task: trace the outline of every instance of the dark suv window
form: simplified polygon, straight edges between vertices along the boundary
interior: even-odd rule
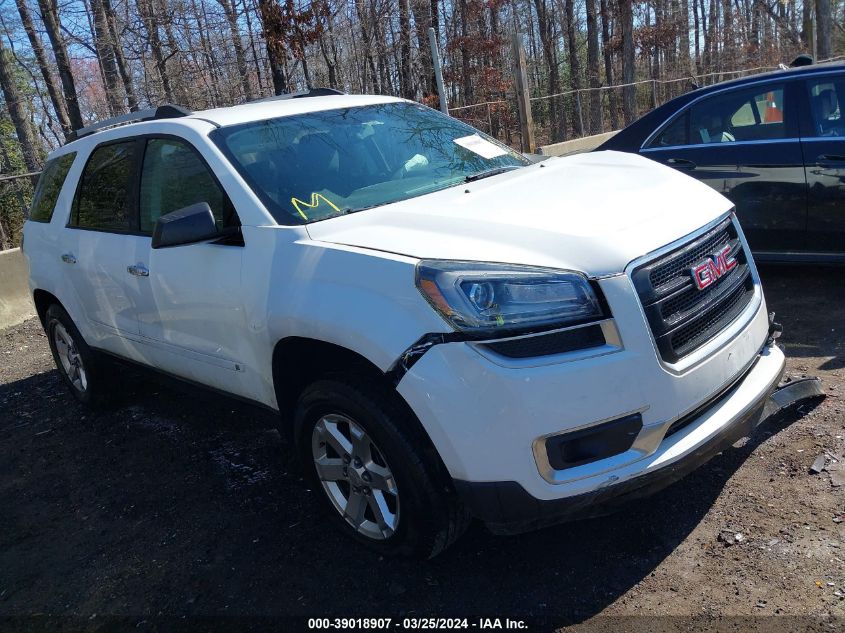
[[[53,214],[55,205],[64,183],[69,170],[77,153],[72,152],[53,159],[47,162],[37,184],[30,213],[30,219],[34,221],[49,223]]]
[[[163,215],[190,205],[202,202],[209,203],[219,228],[234,224],[232,207],[227,197],[205,164],[194,149],[186,143],[175,139],[149,139],[144,155],[140,194],[140,228],[142,232],[151,233],[158,218]]]
[[[729,143],[747,141],[786,139],[784,85],[779,83],[716,94],[693,105],[659,134],[650,147],[668,147],[680,145],[697,145]]]
[[[87,162],[80,181],[74,213],[73,224],[81,228],[123,232],[134,229],[130,204],[130,191],[134,170],[136,141],[129,141],[106,145],[96,148]]]
[[[845,98],[845,78],[837,77],[825,78],[808,82],[809,93],[814,136],[825,137],[838,137],[845,136],[845,121],[842,116],[841,107],[841,97]]]

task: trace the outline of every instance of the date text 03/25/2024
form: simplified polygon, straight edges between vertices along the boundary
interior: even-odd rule
[[[308,618],[308,630],[388,630],[392,629],[411,630],[475,629],[480,630],[525,630],[529,627],[523,620],[506,618],[483,618],[473,619],[465,618],[407,617],[402,619],[384,618]]]

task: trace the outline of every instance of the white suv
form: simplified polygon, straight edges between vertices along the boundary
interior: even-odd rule
[[[193,113],[166,105],[128,125],[90,131],[50,155],[24,234],[34,300],[60,371],[78,400],[94,403],[115,386],[105,360],[115,356],[279,411],[281,429],[291,435],[312,484],[339,528],[386,553],[433,556],[455,540],[473,515],[498,532],[515,532],[598,511],[670,483],[752,429],[783,372],[784,356],[774,344],[759,278],[729,202],[707,186],[658,164],[627,153],[593,153],[536,163],[456,120],[411,102],[384,96],[306,95]]]

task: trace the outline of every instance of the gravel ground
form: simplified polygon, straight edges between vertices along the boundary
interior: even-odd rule
[[[216,396],[177,388],[122,369],[134,388],[109,412],[92,412],[76,404],[59,380],[37,319],[0,332],[0,629],[171,630],[175,626],[226,622],[241,630],[257,622],[282,630],[304,624],[283,616],[471,616],[527,618],[534,630],[572,626],[573,630],[637,629],[637,624],[663,622],[667,628],[748,630],[766,622],[769,628],[829,630],[845,623],[845,487],[845,470],[839,470],[845,448],[845,354],[845,289],[839,268],[765,268],[763,273],[769,304],[784,324],[790,374],[821,375],[829,396],[819,405],[781,414],[740,447],[727,451],[682,481],[620,515],[568,524],[516,537],[494,537],[478,524],[454,547],[432,562],[382,560],[325,528],[269,415]],[[641,615],[696,617],[691,620],[613,619]],[[812,475],[810,465],[822,455],[828,470]]]

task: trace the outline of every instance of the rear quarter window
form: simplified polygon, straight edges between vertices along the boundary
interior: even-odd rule
[[[37,184],[30,212],[30,221],[49,223],[52,218],[57,200],[65,181],[70,168],[76,156],[76,152],[71,152],[53,159],[47,162]]]

